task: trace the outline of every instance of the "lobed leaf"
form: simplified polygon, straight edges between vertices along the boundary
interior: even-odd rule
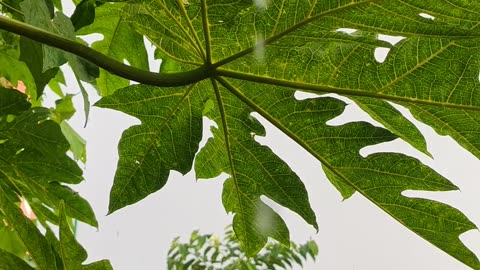
[[[124,112],[141,120],[142,124],[131,127],[124,132],[119,143],[119,159],[118,166],[110,196],[109,212],[111,213],[127,205],[137,202],[165,185],[171,170],[175,170],[183,174],[187,173],[190,169],[202,135],[202,111],[205,100],[201,91],[204,84],[200,83],[192,86],[169,89],[136,85],[121,89],[110,96],[105,97],[95,104],[96,106],[118,110]]]
[[[404,190],[417,190],[440,191],[457,190],[456,186],[434,171],[413,158],[398,153],[376,153],[363,158],[359,152],[362,147],[392,140],[396,137],[385,129],[374,127],[368,123],[355,122],[336,127],[327,125],[326,121],[340,114],[344,106],[343,102],[332,98],[319,98],[297,101],[294,97],[294,90],[261,86],[246,82],[219,80],[247,104],[292,138],[300,145],[322,162],[323,167],[330,180],[341,184],[342,194],[346,199],[356,190],[406,227],[462,262],[476,269],[480,266],[479,260],[459,239],[459,235],[477,227],[457,209],[439,202],[418,198],[409,198],[402,195]]]
[[[247,255],[251,256],[257,253],[267,243],[267,237],[271,237],[287,245],[289,244],[289,232],[282,218],[261,200],[260,196],[264,195],[285,207],[297,213],[308,223],[317,228],[316,217],[310,206],[307,193],[303,184],[298,177],[288,166],[285,162],[278,157],[267,147],[260,145],[253,137],[265,135],[265,131],[258,121],[249,115],[253,111],[240,102],[223,87],[219,88],[213,82],[216,94],[216,107],[208,112],[207,116],[216,122],[220,128],[212,130],[214,136],[198,154],[195,165],[196,177],[203,178],[210,178],[218,176],[222,172],[230,173],[230,177],[224,184],[222,200],[227,212],[234,212],[233,228]]]

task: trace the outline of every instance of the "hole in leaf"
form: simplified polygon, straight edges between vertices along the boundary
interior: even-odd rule
[[[390,49],[388,48],[383,47],[379,47],[375,49],[374,54],[375,60],[379,63],[383,63],[388,55],[388,54],[390,51]]]
[[[401,195],[408,198],[414,198],[427,199],[440,202],[451,205],[455,205],[459,203],[454,201],[459,198],[458,197],[460,191],[458,190],[446,191],[433,191],[413,190],[405,190],[401,192]]]
[[[295,99],[298,100],[304,100],[308,99],[321,97],[321,95],[300,91],[296,91],[294,95]]]
[[[419,13],[419,16],[426,19],[434,20],[435,18],[435,17],[429,14],[425,13]]]
[[[339,126],[352,122],[356,122],[363,121],[371,123],[375,125],[376,126],[381,126],[379,123],[374,120],[365,112],[361,109],[354,103],[350,100],[347,99],[347,104],[348,104],[345,108],[344,112],[338,116],[326,122],[327,125],[332,126]]]
[[[157,72],[161,69],[160,68],[162,61],[161,59],[155,57],[155,50],[157,49],[144,35],[143,39],[145,47],[147,52],[149,64],[149,70],[153,72]]]
[[[211,138],[213,138],[212,128],[218,129],[218,125],[213,121],[208,118],[208,117],[205,116],[201,119],[203,119],[203,127],[202,138],[199,144],[199,149],[197,152],[197,153],[206,145],[207,141]]]
[[[356,32],[357,31],[358,31],[357,29],[347,28],[339,28],[334,31],[336,32],[350,34],[352,34]]]
[[[395,36],[389,35],[379,34],[377,38],[380,40],[385,41],[393,45],[397,44],[399,42],[404,39],[406,38],[402,36]]]

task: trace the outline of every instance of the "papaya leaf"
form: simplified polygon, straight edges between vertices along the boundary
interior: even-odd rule
[[[428,4],[416,1],[315,1],[311,3],[300,3],[293,1],[199,1],[191,2],[158,0],[154,1],[133,1],[119,6],[128,10],[126,19],[135,30],[144,35],[156,46],[156,54],[164,59],[166,65],[161,71],[171,73],[187,70],[204,65],[211,68],[210,78],[194,85],[202,95],[205,108],[203,114],[214,121],[213,136],[196,156],[195,169],[198,178],[212,178],[224,172],[231,176],[225,181],[222,200],[226,210],[234,213],[233,228],[247,256],[255,255],[265,244],[269,236],[287,244],[289,237],[287,226],[279,215],[263,202],[261,196],[265,196],[297,213],[316,228],[315,216],[309,205],[307,192],[294,172],[267,147],[255,142],[255,136],[265,136],[265,130],[250,113],[256,112],[283,132],[320,161],[327,176],[345,199],[358,192],[412,231],[464,263],[476,269],[480,268],[478,258],[459,241],[459,235],[477,227],[455,208],[430,200],[406,197],[401,194],[407,190],[450,191],[458,188],[453,184],[416,159],[397,153],[377,153],[364,157],[358,152],[364,147],[391,141],[399,137],[428,155],[425,140],[419,130],[386,101],[397,102],[409,108],[418,117],[417,107],[427,106],[446,114],[468,110],[480,110],[478,71],[479,56],[477,43],[480,33],[475,13],[480,7],[479,3],[454,3],[438,0]],[[126,166],[122,160],[137,155],[126,151],[129,145],[141,150],[138,142],[130,143],[125,140],[120,143],[120,164],[116,179],[137,179],[124,197],[115,194],[120,190],[115,184],[111,194],[112,204],[129,197],[135,198],[118,206],[131,203],[161,187],[169,174],[143,170],[143,160],[130,159],[128,178],[123,177]],[[380,128],[364,122],[354,122],[335,127],[325,124],[343,112],[346,104],[334,98],[317,98],[300,101],[293,98],[296,89],[318,94],[335,93],[349,97],[387,129]],[[428,122],[460,141],[469,151],[476,151],[474,132],[467,130],[467,123],[476,121],[471,118],[451,125],[454,120],[444,116],[429,118]],[[124,108],[112,106],[112,100],[104,97],[98,105],[123,111],[135,116],[142,121],[137,99],[121,101],[132,108],[128,113]],[[152,97],[149,88],[144,86],[135,88],[129,87],[119,91],[124,95]],[[374,53],[381,46],[389,51],[384,61],[377,61]],[[379,35],[402,36],[402,40],[395,44],[381,40]],[[158,168],[163,158],[148,160],[148,168]],[[171,92],[178,95],[190,93],[186,85]],[[157,118],[169,118],[171,109],[164,112],[157,109]],[[421,17],[423,13],[432,14],[434,20]],[[157,141],[160,145],[172,144],[166,139]],[[163,182],[152,187],[160,176]]]

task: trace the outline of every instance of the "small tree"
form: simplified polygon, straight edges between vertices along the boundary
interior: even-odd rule
[[[314,261],[318,253],[318,247],[316,243],[311,240],[302,245],[298,245],[292,242],[289,247],[281,244],[276,241],[269,241],[261,252],[252,257],[248,257],[242,250],[238,240],[230,226],[226,228],[225,235],[222,240],[217,235],[205,234],[201,234],[197,231],[193,231],[191,235],[188,243],[179,243],[179,236],[172,241],[167,260],[168,269],[175,270],[249,270],[286,269],[290,268],[295,264],[302,265],[309,255]]]

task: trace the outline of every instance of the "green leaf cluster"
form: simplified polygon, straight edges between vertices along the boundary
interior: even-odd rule
[[[310,204],[307,190],[298,175],[268,147],[256,141],[267,133],[256,114],[265,119],[321,162],[326,176],[345,199],[359,193],[410,230],[473,269],[480,269],[480,261],[459,239],[460,235],[477,227],[463,213],[451,206],[429,199],[405,197],[403,191],[449,191],[458,189],[454,184],[415,158],[400,153],[377,153],[361,156],[360,149],[400,138],[430,156],[424,136],[397,108],[403,105],[419,120],[432,127],[440,134],[450,136],[476,157],[480,157],[479,123],[480,93],[478,40],[480,36],[478,17],[480,4],[474,1],[383,1],[371,0],[311,1],[139,0],[103,2],[90,0],[76,1],[76,10],[70,19],[62,14],[58,1],[1,0],[2,10],[7,16],[0,15],[0,47],[0,61],[9,65],[0,67],[0,76],[15,84],[19,79],[25,83],[31,102],[37,103],[48,83],[62,98],[54,110],[39,108],[29,109],[24,96],[4,88],[1,100],[0,151],[6,162],[0,174],[4,191],[12,190],[9,199],[15,203],[15,193],[27,198],[31,193],[48,207],[59,209],[62,200],[68,216],[96,225],[86,211],[86,202],[72,199],[63,183],[79,183],[81,172],[64,154],[69,148],[77,159],[85,160],[84,141],[62,121],[74,113],[70,95],[57,91],[62,80],[58,67],[68,61],[78,80],[92,83],[103,97],[95,106],[121,111],[142,121],[126,130],[118,144],[119,161],[110,196],[109,213],[137,202],[162,188],[166,183],[172,170],[185,174],[193,169],[199,179],[213,178],[225,172],[229,176],[223,187],[222,202],[226,211],[234,214],[232,227],[246,256],[255,256],[272,238],[285,245],[290,245],[288,226],[280,215],[264,202],[263,196],[297,214],[318,230],[316,216]],[[328,122],[342,115],[347,104],[338,97],[324,94],[337,94],[352,101],[382,126],[359,121],[333,126]],[[144,37],[155,46],[155,56],[163,61],[159,72],[149,72]],[[204,147],[200,148],[204,116],[213,121],[212,134]],[[89,47],[75,37],[95,33],[103,34],[103,39]],[[316,97],[300,100],[295,97],[296,92],[314,93]],[[379,48],[388,50],[386,57],[380,61],[375,55]],[[86,91],[82,90],[87,115],[89,104]],[[397,43],[390,41],[394,37],[400,37]],[[141,83],[131,85],[129,79]]]
[[[168,269],[177,270],[188,270],[186,269],[198,270],[202,269],[207,270],[223,270],[243,269],[247,270],[254,269],[290,269],[295,264],[302,266],[309,256],[314,261],[318,253],[318,247],[316,243],[311,240],[299,245],[293,242],[288,245],[284,245],[275,241],[269,241],[261,252],[252,257],[248,257],[240,248],[239,241],[230,226],[226,228],[224,237],[221,240],[218,236],[209,234],[201,234],[197,231],[193,231],[187,243],[181,243],[178,236],[172,241],[167,260]]]
[[[0,246],[0,269],[35,269],[19,258],[28,259],[36,269],[110,269],[107,261],[85,266],[81,264],[86,258],[86,252],[76,241],[67,222],[67,216],[84,222],[93,226],[99,225],[89,204],[66,184],[77,184],[83,180],[81,168],[66,153],[70,146],[62,132],[59,124],[50,119],[53,115],[49,109],[40,107],[31,107],[26,95],[12,89],[0,88],[0,156],[0,211],[2,242]],[[36,222],[32,221],[22,214],[19,207],[20,197],[29,203],[36,216]],[[56,238],[48,223],[59,225],[60,239]],[[45,235],[39,230],[40,225],[47,231]]]

